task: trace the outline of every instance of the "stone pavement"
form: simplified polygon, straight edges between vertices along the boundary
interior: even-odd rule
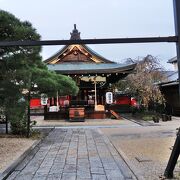
[[[13,179],[18,180],[31,180],[29,179],[38,180],[51,180],[55,179],[64,180],[112,180],[137,179],[133,173],[123,159],[110,142],[108,138],[101,133],[97,128],[92,129],[88,129],[76,128],[68,129],[58,128],[60,129],[55,129],[35,148],[34,152],[28,155],[18,167],[12,173],[7,179],[9,180]]]

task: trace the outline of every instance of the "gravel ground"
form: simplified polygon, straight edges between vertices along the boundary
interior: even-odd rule
[[[143,176],[144,178],[148,180],[152,180],[159,179],[159,177],[163,174],[171,152],[169,148],[170,147],[172,146],[174,142],[174,138],[160,138],[156,139],[149,138],[145,139],[127,140],[123,140],[119,142],[113,141],[116,147],[120,147],[125,154],[127,155],[129,159],[138,170],[139,174]]]
[[[118,128],[110,129],[106,128],[100,129],[104,134],[108,136],[112,143],[120,153],[122,152],[130,161],[133,166],[137,172],[137,174],[143,176],[147,180],[155,180],[160,179],[159,177],[163,174],[170,156],[171,152],[170,148],[174,145],[176,134],[176,129],[180,124],[180,119],[174,119],[174,121],[169,122],[165,123],[161,123],[160,126],[155,126],[141,127],[143,126],[136,127]]]
[[[109,119],[86,119],[85,122],[70,122],[63,120],[44,120],[43,116],[33,116],[32,115],[31,120],[36,120],[37,122],[36,126],[96,126],[101,125],[105,126],[114,125],[136,125],[135,123],[128,121],[123,118],[119,120]]]
[[[0,137],[0,173],[1,173],[10,165],[19,157],[31,146],[32,146],[35,141],[35,140],[24,138],[10,138],[12,137],[4,138]]]

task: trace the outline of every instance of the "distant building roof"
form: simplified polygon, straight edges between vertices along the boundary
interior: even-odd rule
[[[166,62],[169,63],[176,63],[177,61],[177,57],[174,57],[170,59]]]
[[[168,80],[171,81],[177,81],[178,79],[178,72],[176,70],[175,72],[168,76]]]
[[[166,83],[161,83],[161,86],[164,87],[178,85],[179,83],[179,81],[174,81],[170,82],[170,81]]]
[[[157,84],[160,84],[158,85],[165,87],[163,86],[168,86],[175,85],[179,83],[178,76],[178,71],[164,71],[163,73],[166,77],[167,78],[163,81]]]
[[[178,72],[176,71],[163,71],[162,73],[166,78],[167,79],[163,82],[171,81],[174,81],[178,79]]]

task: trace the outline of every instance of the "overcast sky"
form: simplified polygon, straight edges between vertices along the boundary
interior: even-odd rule
[[[0,0],[0,9],[5,10],[10,12],[22,20],[29,20],[37,30],[38,33],[42,35],[42,40],[59,39],[70,39],[70,33],[73,28],[73,24],[77,24],[77,28],[81,33],[81,38],[108,38],[133,37],[156,36],[169,36],[174,34],[173,0]],[[118,62],[122,62],[124,59],[129,58],[135,59],[139,56],[146,56],[148,53],[158,57],[167,69],[172,69],[172,66],[167,64],[166,61],[176,55],[175,44],[165,43],[152,44],[130,44],[88,45],[94,50],[108,59]],[[44,59],[48,58],[61,48],[61,46],[47,46],[43,48],[42,54]]]

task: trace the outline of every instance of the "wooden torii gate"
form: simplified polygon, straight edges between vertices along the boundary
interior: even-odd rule
[[[178,72],[179,80],[180,78],[180,0],[173,0],[174,11],[175,31],[175,36],[163,37],[152,37],[132,38],[121,38],[101,39],[92,39],[72,40],[57,40],[37,41],[32,41],[28,40],[22,41],[1,41],[0,44],[0,49],[1,47],[22,46],[32,46],[53,45],[61,45],[82,44],[106,44],[127,43],[158,43],[163,42],[176,43],[177,51]],[[168,164],[164,173],[164,176],[168,178],[172,178],[173,176],[173,171],[180,153],[180,128],[179,128],[173,150],[172,151]],[[180,82],[179,84],[179,101],[180,99]],[[30,115],[28,119],[28,124],[30,124]],[[28,127],[28,133],[29,131],[29,125]]]

